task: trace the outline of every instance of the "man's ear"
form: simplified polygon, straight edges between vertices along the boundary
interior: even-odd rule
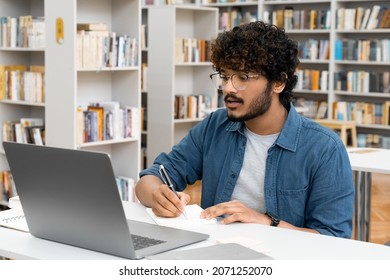
[[[273,92],[277,93],[281,93],[285,87],[285,82],[281,81],[277,81],[275,82],[274,83],[273,88]]]
[[[282,92],[285,87],[287,79],[287,74],[283,72],[282,75],[282,79],[279,81],[275,81],[273,86],[273,90],[275,93],[279,93]]]

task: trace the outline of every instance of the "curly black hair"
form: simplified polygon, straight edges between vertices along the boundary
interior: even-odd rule
[[[274,25],[265,23],[261,21],[257,21],[235,27],[231,30],[220,33],[216,39],[211,44],[211,54],[210,58],[214,68],[218,73],[223,69],[228,69],[239,72],[250,72],[259,73],[266,77],[269,82],[280,81],[286,83],[284,90],[279,95],[280,102],[287,107],[292,98],[292,91],[297,82],[296,69],[299,63],[297,43],[288,38],[284,30]]]

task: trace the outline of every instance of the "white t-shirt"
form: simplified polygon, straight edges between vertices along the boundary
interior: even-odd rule
[[[245,128],[245,133],[247,137],[247,143],[242,168],[231,198],[233,200],[238,200],[250,208],[262,213],[266,212],[265,211],[264,187],[265,169],[268,150],[276,140],[280,133],[269,135],[258,135]]]

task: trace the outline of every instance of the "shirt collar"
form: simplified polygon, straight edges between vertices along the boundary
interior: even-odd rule
[[[297,148],[299,137],[301,131],[302,125],[302,117],[297,112],[292,104],[290,104],[290,108],[288,114],[288,116],[284,124],[281,132],[278,138],[275,143],[275,145],[277,145],[285,149],[295,152]]]
[[[284,124],[279,136],[274,144],[286,149],[295,152],[297,148],[298,142],[299,137],[302,125],[302,118],[297,112],[292,104],[290,104],[287,118]],[[230,122],[226,129],[228,131],[238,131],[242,134],[244,134],[244,122]]]

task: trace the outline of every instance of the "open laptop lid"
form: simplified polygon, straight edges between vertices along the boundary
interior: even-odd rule
[[[9,142],[3,143],[9,165],[15,181],[17,191],[20,198],[31,234],[37,237],[73,245],[98,251],[130,258],[136,258],[122,205],[109,156],[103,153],[99,153]]]
[[[132,259],[136,259],[170,250],[207,239],[209,235],[201,233],[173,228],[160,226],[153,224],[126,220],[110,158],[107,154],[101,153],[10,142],[4,142],[3,144],[30,231],[34,236],[110,254]],[[131,233],[154,239],[162,240],[165,242],[134,251]]]

